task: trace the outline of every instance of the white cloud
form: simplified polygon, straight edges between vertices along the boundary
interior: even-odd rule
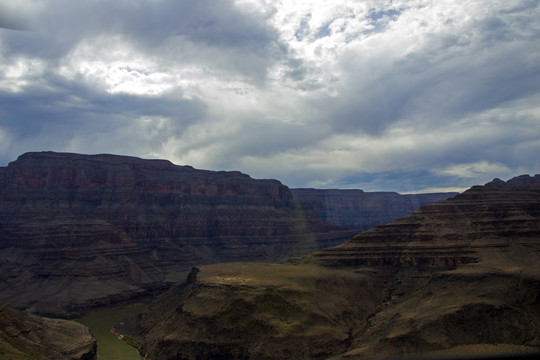
[[[175,87],[180,85],[176,80],[175,72],[169,73],[160,70],[156,61],[135,49],[121,37],[117,36],[102,36],[86,39],[80,42],[67,56],[63,58],[58,73],[72,81],[77,81],[81,79],[88,83],[98,87],[111,94],[120,93],[143,95],[158,95],[170,90]]]
[[[536,45],[540,32],[540,5],[530,1],[400,1],[353,0],[295,1],[241,0],[216,2],[208,0],[193,1],[81,2],[50,0],[33,12],[39,31],[22,35],[13,31],[0,33],[0,126],[8,131],[21,153],[30,145],[85,152],[115,152],[139,156],[157,156],[201,168],[241,170],[257,177],[275,177],[292,186],[314,185],[328,187],[349,184],[376,186],[377,180],[400,186],[399,174],[415,177],[411,183],[426,175],[433,184],[421,183],[407,190],[446,187],[457,188],[491,175],[498,176],[539,167],[540,109],[540,49]],[[8,153],[0,154],[6,162]]]
[[[45,65],[41,59],[35,58],[28,58],[19,56],[0,66],[0,90],[11,92],[22,92],[26,86],[33,85],[37,82],[39,82],[39,77],[44,73]]]
[[[435,170],[437,174],[456,176],[462,178],[476,178],[480,175],[483,176],[487,175],[496,177],[502,174],[511,174],[511,170],[506,166],[502,164],[495,163],[491,163],[486,161],[481,161],[475,163],[461,164],[451,165],[443,169]]]

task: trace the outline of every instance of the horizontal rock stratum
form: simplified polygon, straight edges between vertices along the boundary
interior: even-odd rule
[[[343,244],[313,254],[317,261],[326,266],[380,266],[384,265],[444,268],[454,268],[459,265],[479,262],[491,254],[510,254],[518,246],[536,251],[539,250],[540,228],[540,177],[521,176],[505,182],[497,179],[483,186],[476,186],[450,199],[417,209],[409,215],[391,223],[359,234]],[[517,179],[522,182],[529,178],[528,185],[514,185]],[[520,261],[518,256],[512,259]]]
[[[322,222],[309,207],[300,207],[292,198],[289,188],[276,180],[257,180],[239,172],[197,170],[189,166],[179,166],[165,160],[147,160],[131,157],[105,154],[97,155],[45,152],[25,153],[0,171],[0,300],[15,307],[39,313],[68,316],[123,302],[145,299],[167,288],[174,282],[184,278],[186,272],[194,265],[234,261],[273,261],[337,244],[351,236],[351,231]]]
[[[540,191],[539,176],[527,176],[505,182],[497,180],[483,186],[476,186],[451,199],[420,208],[406,217],[355,236],[341,245],[319,251],[283,264],[220,264],[194,268],[186,281],[163,295],[138,317],[117,330],[143,344],[141,350],[147,359],[194,359],[215,357],[241,359],[357,359],[411,355],[437,358],[520,355],[530,359],[540,355]]]

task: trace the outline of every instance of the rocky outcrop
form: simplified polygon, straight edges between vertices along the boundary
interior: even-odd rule
[[[409,215],[391,223],[360,234],[338,246],[320,251],[313,255],[325,266],[380,266],[384,265],[447,268],[454,268],[461,264],[475,263],[492,252],[506,252],[516,246],[530,246],[536,251],[538,247],[537,240],[540,236],[540,185],[516,186],[503,186],[492,182],[483,186],[476,186],[450,199],[420,208]]]
[[[458,355],[482,354],[486,350],[492,355],[506,352],[525,351],[537,351],[540,346],[540,213],[540,184],[533,180],[540,178],[526,175],[505,182],[495,180],[483,186],[476,186],[453,198],[420,208],[407,216],[387,225],[377,227],[354,237],[341,245],[314,253],[307,258],[328,267],[349,268],[355,271],[376,274],[386,283],[385,293],[380,299],[378,310],[369,321],[366,331],[352,342],[351,347],[341,358],[358,358],[431,352]]]
[[[292,265],[249,263],[205,265],[190,276],[184,284],[170,290],[138,317],[135,326],[126,328],[125,321],[117,325],[116,330],[142,344],[140,351],[146,359],[325,359],[334,354],[343,352],[348,349],[356,331],[367,323],[367,319],[375,310],[380,291],[368,276],[347,271],[331,270],[309,265],[298,266]]]
[[[18,311],[5,305],[0,305],[0,357],[4,359],[39,360],[45,359],[56,360],[97,360],[96,343],[86,327],[76,322],[58,319],[49,319]]]
[[[339,226],[360,231],[365,231],[379,225],[385,224],[407,215],[419,207],[447,199],[459,193],[435,193],[402,195],[394,192],[365,192],[361,190],[315,189],[291,189],[293,196],[296,200],[309,203],[323,221]]]
[[[513,186],[517,186],[536,185],[540,184],[540,175],[538,174],[533,176],[527,175],[523,175],[515,177],[505,182],[500,179],[496,178],[491,182],[485,185],[492,185]]]
[[[274,261],[341,242],[351,234],[342,229],[322,222],[312,211],[295,203],[288,188],[276,180],[256,180],[240,172],[208,171],[175,165],[166,160],[148,160],[116,155],[89,155],[44,152],[24,154],[0,171],[0,279],[0,301],[35,312],[67,316],[126,301],[143,300],[165,289],[172,283],[181,279],[193,265],[234,261]]]
[[[239,359],[333,358],[338,359],[356,359],[410,355],[467,356],[540,353],[540,185],[508,185],[516,182],[510,181],[503,184],[492,183],[474,187],[456,197],[421,208],[406,217],[387,225],[380,226],[352,238],[341,245],[316,252],[280,265],[258,264],[228,264],[205,266],[191,273],[188,281],[165,295],[137,318],[134,326],[123,330],[143,345],[143,350],[148,359],[210,357],[216,353]]]
[[[463,266],[455,270],[436,272],[428,276],[427,272],[413,274],[399,273],[387,287],[390,297],[383,297],[378,310],[370,320],[366,331],[352,342],[350,350],[343,354],[338,358],[370,358],[383,355],[390,356],[400,356],[404,354],[431,354],[458,355],[476,358],[481,356],[512,355],[535,352],[536,356],[540,355],[540,278],[538,270],[525,274],[517,272],[496,270],[481,266]]]

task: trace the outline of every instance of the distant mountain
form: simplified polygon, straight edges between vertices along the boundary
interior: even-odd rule
[[[378,266],[387,265],[443,268],[478,262],[486,249],[510,250],[515,243],[522,240],[535,244],[540,235],[540,176],[531,177],[526,175],[514,178],[506,182],[496,179],[483,186],[476,186],[450,199],[420,208],[409,215],[387,225],[377,227],[354,237],[343,244],[314,254],[320,263],[329,266]]]
[[[485,185],[490,185],[513,186],[519,186],[532,185],[536,185],[540,184],[540,174],[538,174],[533,176],[527,175],[523,175],[515,177],[505,182],[498,178],[496,178],[492,181]]]
[[[309,203],[323,220],[331,224],[360,231],[364,231],[379,225],[385,224],[407,215],[421,206],[428,205],[454,196],[458,194],[454,192],[444,193],[410,194],[403,195],[393,192],[365,192],[361,190],[315,189],[298,189],[291,189],[294,199]]]
[[[171,283],[183,278],[193,265],[234,261],[274,261],[340,243],[352,235],[351,231],[325,223],[307,206],[302,207],[292,199],[291,190],[276,180],[256,180],[239,172],[197,170],[189,166],[178,166],[164,160],[149,160],[117,155],[87,155],[67,153],[40,152],[24,154],[4,168],[0,169],[0,301],[16,307],[39,313],[67,316],[128,301],[143,300],[169,287]]]
[[[420,208],[406,217],[355,236],[341,245],[318,251],[285,264],[220,264],[194,268],[185,282],[171,289],[132,322],[125,322],[116,329],[142,343],[142,352],[150,358],[210,358],[218,355],[225,358],[290,359],[359,359],[386,356],[420,355],[433,357],[540,354],[540,185],[536,177],[520,177],[504,182],[496,180],[483,186],[476,186],[453,198]]]
[[[0,358],[14,360],[97,360],[97,349],[96,342],[86,327],[76,322],[58,319],[49,319],[18,311],[10,307],[0,304]]]

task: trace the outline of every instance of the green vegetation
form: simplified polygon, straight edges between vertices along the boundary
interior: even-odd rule
[[[125,339],[125,342],[129,345],[135,348],[135,349],[139,349],[141,345],[136,342],[130,339]]]
[[[141,312],[145,309],[145,305],[136,306],[119,309],[102,311],[87,315],[85,317],[75,320],[89,327],[92,334],[97,341],[98,346],[97,351],[99,360],[141,360],[142,358],[136,349],[138,349],[140,345],[133,341],[124,341],[119,339],[114,335],[110,331],[114,324],[118,321],[122,319]]]

